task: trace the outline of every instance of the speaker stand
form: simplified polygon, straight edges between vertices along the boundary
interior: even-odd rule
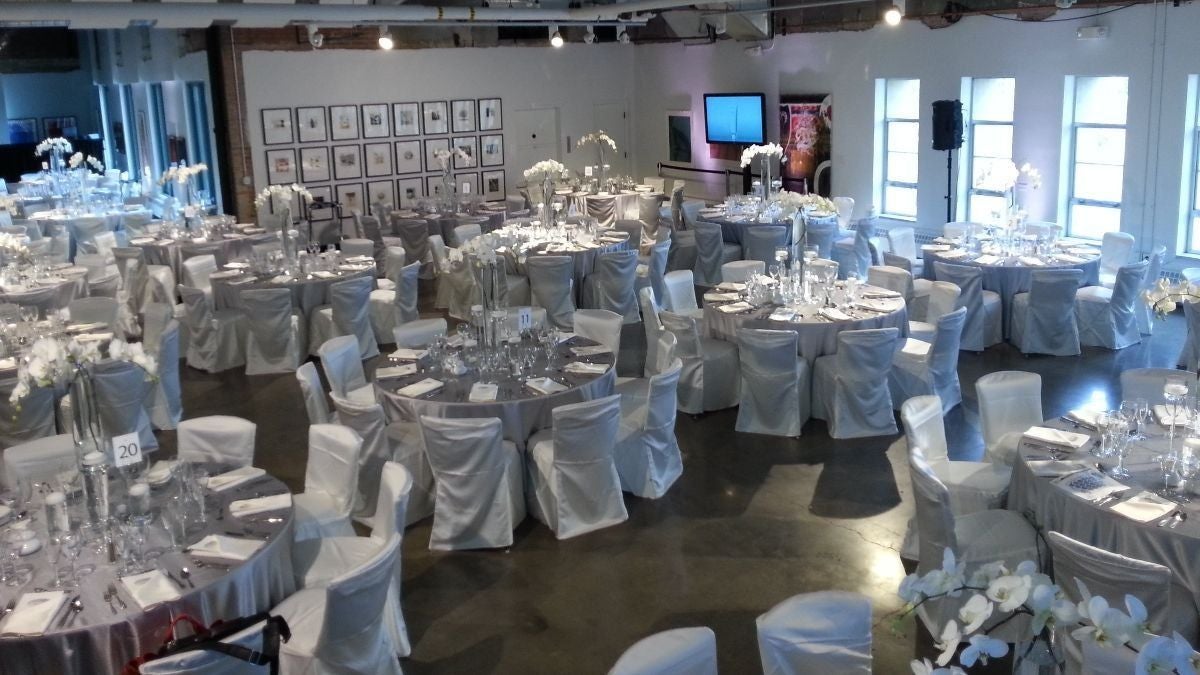
[[[953,179],[952,160],[953,150],[947,149],[947,185],[945,198],[947,211],[946,222],[954,222],[952,203],[953,187],[952,189]]]

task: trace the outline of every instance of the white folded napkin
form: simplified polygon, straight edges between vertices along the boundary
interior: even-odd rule
[[[540,377],[538,378],[530,378],[525,381],[526,386],[535,391],[543,395],[548,395],[557,393],[568,389],[568,387],[547,377]]]
[[[422,358],[427,354],[427,350],[407,348],[398,348],[389,355],[390,360],[418,360]]]
[[[156,241],[154,237],[140,237],[129,240],[132,245],[142,245],[151,244]]]
[[[395,378],[413,374],[417,372],[417,368],[416,364],[410,363],[397,366],[384,367],[376,369],[375,374],[376,379]]]
[[[347,263],[368,263],[373,265],[375,261],[374,261],[373,257],[362,255],[345,258]]]
[[[707,302],[731,302],[739,300],[740,294],[733,292],[722,293],[720,292],[711,292],[704,295],[704,300]]]
[[[817,312],[822,316],[833,321],[848,321],[854,318],[835,308],[822,308]]]
[[[772,321],[789,322],[793,321],[796,317],[796,313],[790,310],[781,308],[774,311],[769,315],[768,319]]]
[[[1048,460],[1030,460],[1027,463],[1034,475],[1041,477],[1057,477],[1080,471],[1086,469],[1087,465],[1083,463],[1074,461]]]
[[[928,354],[932,347],[931,343],[916,339],[909,338],[904,341],[901,347],[901,352],[910,356],[923,357]]]
[[[55,285],[65,283],[69,280],[60,276],[49,276],[36,280],[36,283],[43,285]]]
[[[474,402],[492,402],[496,400],[498,395],[498,385],[478,382],[473,384],[469,394],[469,401]]]
[[[210,477],[207,482],[206,488],[215,491],[221,491],[232,488],[258,478],[267,474],[263,469],[251,466],[245,466],[225,473]]]
[[[227,269],[245,269],[250,267],[249,263],[243,262],[233,261],[235,262],[228,262],[223,266]]]
[[[982,265],[993,265],[999,262],[1000,258],[997,256],[989,254],[984,254],[975,259],[975,263]]]
[[[231,269],[215,272],[209,275],[211,279],[225,279],[239,277],[244,273],[240,270],[236,269]]]
[[[939,257],[947,259],[956,259],[965,257],[970,254],[967,251],[959,249],[941,252]]]
[[[1170,426],[1173,416],[1170,408],[1163,404],[1156,404],[1153,409],[1156,418],[1162,426]],[[1187,424],[1190,416],[1187,410],[1184,406],[1179,406],[1178,414],[1174,415],[1175,425],[1180,426]]]
[[[611,350],[606,345],[590,345],[592,346],[571,347],[571,353],[576,356],[593,356],[597,355],[610,354]]]
[[[715,308],[724,313],[737,313],[753,309],[753,306],[748,303],[743,301],[740,301],[729,304],[719,306]]]
[[[207,243],[208,240],[204,237],[194,237],[191,241],[196,244],[202,244]]]
[[[953,239],[942,236],[940,236],[933,239],[932,242],[935,244],[951,244],[955,243]]]
[[[1063,262],[1071,264],[1079,264],[1084,262],[1087,260],[1083,257],[1067,254],[1060,254],[1054,257],[1060,262]]]
[[[338,269],[344,271],[364,271],[374,266],[372,265],[344,264],[343,265],[339,265]]]
[[[87,333],[76,336],[76,341],[81,342],[106,342],[112,340],[114,336],[113,332],[105,331],[107,332],[91,333]]]
[[[1093,248],[1085,247],[1073,247],[1067,249],[1069,253],[1076,255],[1087,257],[1094,257],[1099,255],[1099,251]]]
[[[232,516],[239,517],[265,512],[288,509],[292,504],[292,498],[290,493],[279,494],[234,501],[229,504],[229,511]]]
[[[575,337],[576,337],[576,333],[568,331],[558,331],[555,336],[556,338],[556,343],[560,344],[565,342]]]
[[[279,275],[271,279],[271,283],[284,284],[289,283],[293,280],[291,276],[286,274],[282,274],[284,275]]]
[[[735,291],[744,291],[747,285],[741,282],[721,282],[715,287],[720,290]]]
[[[949,251],[954,247],[949,244],[932,244],[922,246],[922,251],[937,252],[942,252]]]
[[[242,562],[253,556],[255,552],[263,546],[265,542],[259,540],[238,538],[215,534],[210,534],[186,549],[195,556]]]
[[[262,234],[266,233],[265,228],[255,227],[246,227],[242,228],[242,233],[249,235],[258,234]]]
[[[172,471],[177,462],[174,460],[159,460],[154,463],[145,474],[146,481],[151,484],[160,485],[170,480]]]
[[[52,621],[67,600],[67,594],[63,591],[48,591],[46,592],[32,592],[23,594],[3,625],[2,633],[24,635],[37,635],[45,633],[49,628]]]
[[[1038,258],[1030,256],[1020,256],[1019,260],[1023,265],[1028,266],[1044,266],[1045,262]]]
[[[244,277],[233,279],[227,282],[230,285],[242,285],[255,282],[256,278],[252,276],[244,276]]]
[[[1040,426],[1033,426],[1024,433],[1025,438],[1036,441],[1066,447],[1072,449],[1079,449],[1091,441],[1091,437],[1087,435]]]
[[[416,397],[424,395],[437,390],[443,387],[443,382],[432,378],[427,378],[416,383],[408,385],[398,390],[397,393],[403,396],[412,397]]]
[[[328,279],[335,278],[339,276],[334,273],[327,270],[319,270],[312,273],[313,276],[319,278],[324,279]]]
[[[138,605],[144,609],[150,606],[166,601],[175,600],[181,597],[179,591],[173,582],[171,582],[161,570],[156,569],[147,572],[121,578],[122,584]]]
[[[17,368],[17,363],[15,359],[11,357],[8,357],[0,359],[0,370],[9,370]]]
[[[109,324],[97,322],[92,322],[90,323],[74,323],[70,324],[65,328],[69,332],[83,332],[106,328]]]
[[[1133,520],[1145,523],[1162,517],[1176,509],[1177,504],[1155,494],[1143,490],[1131,498],[1113,505],[1111,510]]]
[[[1069,411],[1064,417],[1081,425],[1096,429],[1099,415],[1098,411],[1080,410]]]
[[[865,299],[855,303],[857,307],[880,312],[890,312],[899,308],[899,304]]]
[[[887,289],[877,288],[873,288],[870,290],[864,290],[861,295],[864,299],[897,299],[902,297],[901,293]]]
[[[564,371],[579,374],[603,374],[610,368],[604,364],[581,362],[571,362],[564,367]]]

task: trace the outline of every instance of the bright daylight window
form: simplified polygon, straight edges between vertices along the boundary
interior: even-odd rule
[[[1015,78],[975,78],[971,80],[968,139],[970,153],[967,168],[971,181],[967,202],[967,220],[982,223],[999,223],[1004,217],[1007,207],[1007,199],[1003,192],[988,188],[986,177],[1000,173],[1012,161],[1013,145],[1013,122],[1015,102]]]
[[[1191,185],[1191,197],[1188,210],[1185,214],[1188,220],[1187,253],[1200,253],[1200,92],[1193,92],[1193,97],[1189,104],[1193,107],[1194,125],[1192,131],[1192,152],[1190,169],[1184,171],[1190,171]]]
[[[882,213],[886,215],[912,219],[917,215],[918,150],[919,146],[919,79],[887,79],[885,83],[884,120],[883,124],[884,146],[882,191],[883,195]]]
[[[1074,102],[1070,133],[1070,171],[1066,231],[1073,236],[1100,240],[1105,232],[1120,230],[1120,225],[1128,95],[1128,77],[1079,77],[1074,80]]]

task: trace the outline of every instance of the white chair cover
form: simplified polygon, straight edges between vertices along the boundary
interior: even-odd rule
[[[1076,294],[1084,273],[1077,269],[1056,270],[1037,270],[1033,272],[1030,292],[1015,294],[1011,304],[1011,326],[1010,333],[1013,344],[1025,354],[1036,353],[1063,356],[1080,355],[1079,333],[1074,308]]]
[[[1160,245],[1155,247],[1147,258],[1149,263],[1146,275],[1143,280],[1141,291],[1144,292],[1152,288],[1160,278],[1166,253],[1166,246]],[[1139,294],[1139,301],[1135,303],[1135,314],[1140,333],[1144,335],[1152,335],[1155,322],[1154,312],[1149,304],[1140,301],[1141,294]]]
[[[705,221],[697,221],[694,230],[696,246],[696,260],[693,269],[696,284],[703,286],[714,286],[722,282],[722,266],[726,263],[741,259],[742,255],[741,247],[736,244],[724,242],[722,229],[719,224]]]
[[[826,259],[832,259],[834,242],[839,234],[839,222],[836,216],[828,217],[809,217],[806,231],[807,245],[818,247],[818,257]]]
[[[746,228],[743,234],[743,259],[748,260],[755,260],[763,262],[768,267],[775,264],[775,253],[777,248],[785,247],[789,233],[789,228],[781,226],[758,225]]]
[[[657,358],[656,350],[660,336],[664,331],[659,315],[660,309],[658,305],[652,288],[647,287],[640,290],[638,297],[644,328],[647,352],[643,371],[646,377],[650,376],[650,364],[655,363]]]
[[[179,371],[180,355],[180,324],[172,318],[157,340],[157,344],[146,347],[155,354],[158,364],[157,382],[151,384],[146,403],[153,427],[164,430],[176,429],[182,418],[183,413],[181,384]]]
[[[714,632],[706,626],[674,629],[654,634],[639,641],[624,652],[607,675],[717,675],[716,644]]]
[[[909,320],[909,337],[922,340],[931,343],[936,333],[936,322],[938,318],[953,311],[957,308],[960,289],[957,285],[944,281],[936,281],[929,284],[925,299],[925,312],[915,316],[923,316],[923,321]]]
[[[240,299],[247,318],[246,365],[246,375],[253,375],[292,372],[303,362],[305,353],[303,329],[303,318],[293,310],[292,295],[290,289],[254,289],[241,292]]]
[[[939,318],[934,340],[930,343],[910,338],[906,339],[893,357],[892,368],[888,376],[888,381],[893,403],[898,405],[912,397],[933,394],[939,397],[946,413],[961,402],[961,388],[957,371],[961,333],[966,319],[966,308],[960,308]]]
[[[682,362],[673,356],[675,337],[670,333],[664,333],[657,351],[662,360],[670,356],[664,368],[650,372],[646,381],[629,381],[630,387],[620,386],[621,400],[621,422],[614,457],[623,490],[644,498],[656,499],[663,496],[682,472],[682,459],[674,430],[677,406],[676,393]]]
[[[420,278],[425,279],[433,278],[432,264],[432,257],[430,253],[430,244],[429,225],[425,220],[417,219],[394,219],[393,227],[401,238],[407,262],[422,262]]]
[[[104,216],[79,216],[68,222],[67,227],[73,240],[75,252],[93,253],[97,252],[94,240],[97,234],[109,231],[107,220]]]
[[[210,254],[191,257],[183,261],[183,284],[195,288],[202,290],[206,293],[211,295],[211,283],[210,278],[211,274],[217,271],[218,267],[215,256]]]
[[[905,225],[904,227],[892,227],[887,230],[887,239],[891,250],[889,254],[905,258],[909,265],[908,269],[914,277],[921,276],[924,267],[923,262],[919,257],[919,251],[916,245],[914,229]]]
[[[329,286],[330,304],[328,309],[320,308],[313,312],[310,322],[310,334],[313,344],[322,345],[334,334],[356,336],[361,359],[367,359],[379,355],[378,345],[370,320],[370,297],[373,281],[370,277],[362,276],[337,282]]]
[[[842,331],[838,336],[838,348],[836,354],[819,357],[814,364],[812,417],[828,421],[830,435],[835,438],[852,438],[896,433],[891,396],[886,384],[899,332],[894,328]]]
[[[148,293],[149,283],[149,274],[146,266],[144,250],[139,247],[120,247],[112,249],[122,282],[121,293],[124,305],[132,316],[136,316],[142,309],[144,303],[154,301],[153,296]]]
[[[324,424],[333,422],[316,367],[312,362],[306,362],[299,367],[296,372],[296,377],[300,385],[308,418],[310,424]]]
[[[347,335],[333,338],[325,342],[318,350],[321,366],[333,396],[368,402],[375,402],[374,392],[368,383],[359,353],[357,338]]]
[[[139,366],[129,361],[102,361],[91,368],[100,421],[105,434],[110,437],[137,431],[143,451],[158,449],[158,442],[153,433],[145,404],[146,397],[151,388],[150,376]]]
[[[868,284],[900,293],[907,303],[912,301],[913,293],[913,277],[911,273],[904,269],[885,265],[868,267],[866,280]]]
[[[738,404],[740,392],[739,360],[737,346],[731,343],[701,336],[695,318],[665,311],[658,313],[664,329],[674,334],[677,340],[676,352],[683,364],[678,390],[678,409],[690,415],[732,407]]]
[[[575,310],[573,287],[574,259],[569,256],[530,256],[525,263],[530,282],[533,304],[545,308],[551,325],[564,330],[569,330],[573,324],[572,315]]]
[[[1102,238],[1099,275],[1100,285],[1109,288],[1113,287],[1119,269],[1129,263],[1135,244],[1135,238],[1130,234],[1122,232],[1105,232]]]
[[[400,274],[400,270],[404,267],[407,261],[403,246],[386,246],[384,250],[384,259],[382,268],[383,278],[377,280],[376,284],[376,288],[380,290],[395,290],[394,280]]]
[[[1184,343],[1177,361],[1178,365],[1194,372],[1200,365],[1200,306],[1196,302],[1182,301],[1184,317],[1186,321],[1187,331]]]
[[[937,280],[951,282],[960,287],[958,306],[967,308],[967,317],[963,332],[961,348],[970,351],[980,352],[989,347],[1002,341],[1002,310],[999,296],[995,292],[982,290],[983,272],[978,267],[935,262],[934,267]]]
[[[1184,371],[1167,368],[1136,368],[1123,370],[1120,374],[1121,400],[1145,399],[1151,406],[1165,403],[1163,388],[1168,381],[1179,382],[1189,386],[1189,394],[1195,395],[1197,378],[1195,372]]]
[[[582,337],[598,342],[608,348],[614,356],[618,355],[620,350],[621,330],[623,323],[622,317],[616,313],[601,309],[582,309],[574,311],[573,320],[573,332]]]
[[[397,347],[422,348],[434,341],[437,337],[445,335],[447,331],[447,323],[445,319],[440,318],[436,319],[422,319],[409,322],[397,327],[393,331],[393,338]]]
[[[1142,302],[1140,291],[1150,262],[1143,261],[1122,266],[1118,271],[1112,289],[1096,286],[1090,286],[1078,290],[1075,297],[1075,310],[1081,345],[1118,349],[1139,343],[1141,339],[1136,317],[1136,305]]]
[[[267,675],[270,671],[269,665],[259,665],[213,650],[192,650],[161,657],[142,664],[138,669],[139,675]],[[263,652],[263,631],[266,622],[259,622],[220,640],[225,644],[238,646],[259,653]]]
[[[435,509],[429,544],[430,550],[445,550],[508,547],[513,543],[512,531],[525,517],[521,458],[514,444],[502,439],[503,427],[499,418],[470,419],[446,419],[421,416],[420,423],[427,455],[435,478]]]
[[[256,432],[256,424],[246,419],[223,415],[215,415],[188,419],[179,423],[177,433],[178,457],[186,461],[228,463],[240,466],[251,466],[254,460]]]
[[[10,401],[10,395],[16,384],[15,371],[9,371],[9,376],[0,383],[0,414],[0,448],[7,447],[56,434],[56,396],[53,388],[31,387],[28,395],[21,400],[19,406],[14,406]]]
[[[459,225],[453,228],[454,241],[449,244],[454,247],[460,248],[471,240],[482,235],[482,231],[481,226],[477,223],[468,223]]]
[[[754,329],[741,328],[737,333],[738,352],[740,360],[741,396],[736,425],[736,431],[783,436],[798,437],[811,415],[810,382],[810,370],[807,361],[798,355],[798,335],[795,331]]]
[[[620,250],[600,253],[596,258],[592,272],[584,279],[582,303],[584,307],[611,311],[621,315],[625,323],[636,323],[639,319],[638,306],[634,290],[637,264],[637,255],[635,250]]]
[[[978,401],[981,433],[983,437],[986,454],[990,461],[1011,466],[1015,458],[1017,447],[1024,432],[1032,426],[1041,425],[1044,419],[1041,401],[1041,378],[1038,374],[1020,371],[999,371],[982,376],[976,383],[976,393]]]
[[[666,265],[671,241],[661,241],[651,246],[649,256],[645,264],[638,266],[637,275],[634,286],[639,289],[646,286],[653,288],[657,298],[665,297],[665,290],[663,281],[666,271]]]
[[[374,257],[375,242],[367,238],[345,238],[340,241],[340,248],[342,255],[347,257],[362,256]]]
[[[849,228],[853,216],[855,204],[855,199],[848,197],[833,197],[832,200],[836,210],[837,223],[844,229]],[[868,209],[874,208],[868,205]]]
[[[72,434],[52,435],[13,444],[3,449],[3,486],[8,489],[17,487],[21,479],[27,478],[33,481],[52,479],[65,470],[73,470],[78,467],[79,459]]]
[[[73,323],[98,323],[107,325],[109,329],[119,336],[122,334],[118,323],[119,302],[115,298],[105,297],[90,297],[73,299],[67,307]]]
[[[217,372],[243,366],[245,362],[244,347],[247,328],[245,316],[238,310],[212,311],[210,301],[203,291],[182,285],[177,288],[186,308],[185,323],[188,329],[187,362],[189,366],[210,372]]]
[[[93,238],[92,243],[96,253],[103,256],[107,260],[115,260],[114,249],[118,247],[118,243],[116,235],[111,231],[105,231],[96,234]]]
[[[613,455],[620,424],[620,395],[613,395],[599,399],[556,407],[552,412],[553,428],[535,433],[527,442],[528,454],[527,471],[529,513],[553,530],[558,539],[565,539],[615,525],[628,519]]]
[[[872,617],[870,600],[864,595],[843,591],[821,591],[794,596],[780,603],[756,619],[759,650],[764,675],[871,674]]]
[[[316,424],[309,427],[308,459],[306,468],[304,492],[293,496],[295,522],[294,541],[325,537],[353,536],[354,532],[350,519],[356,500],[358,482],[361,473],[359,467],[363,441],[352,428],[336,424]]]
[[[691,270],[678,270],[667,273],[664,278],[664,286],[666,294],[663,300],[664,308],[675,313],[692,316],[698,320],[703,321],[703,310],[699,308],[696,298],[695,287]]]
[[[766,273],[766,266],[762,261],[752,260],[743,260],[725,263],[721,267],[721,280],[724,282],[732,282],[743,283],[747,281],[755,275],[761,275]]]

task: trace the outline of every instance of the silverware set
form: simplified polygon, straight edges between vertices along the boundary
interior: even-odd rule
[[[57,628],[61,628],[68,627],[73,624],[83,609],[83,605],[81,601],[81,596],[77,595],[67,603],[67,609],[57,624]]]
[[[1174,529],[1180,524],[1184,522],[1187,518],[1187,513],[1181,509],[1176,509],[1165,516],[1156,523],[1157,527],[1167,527],[1170,529]]]

